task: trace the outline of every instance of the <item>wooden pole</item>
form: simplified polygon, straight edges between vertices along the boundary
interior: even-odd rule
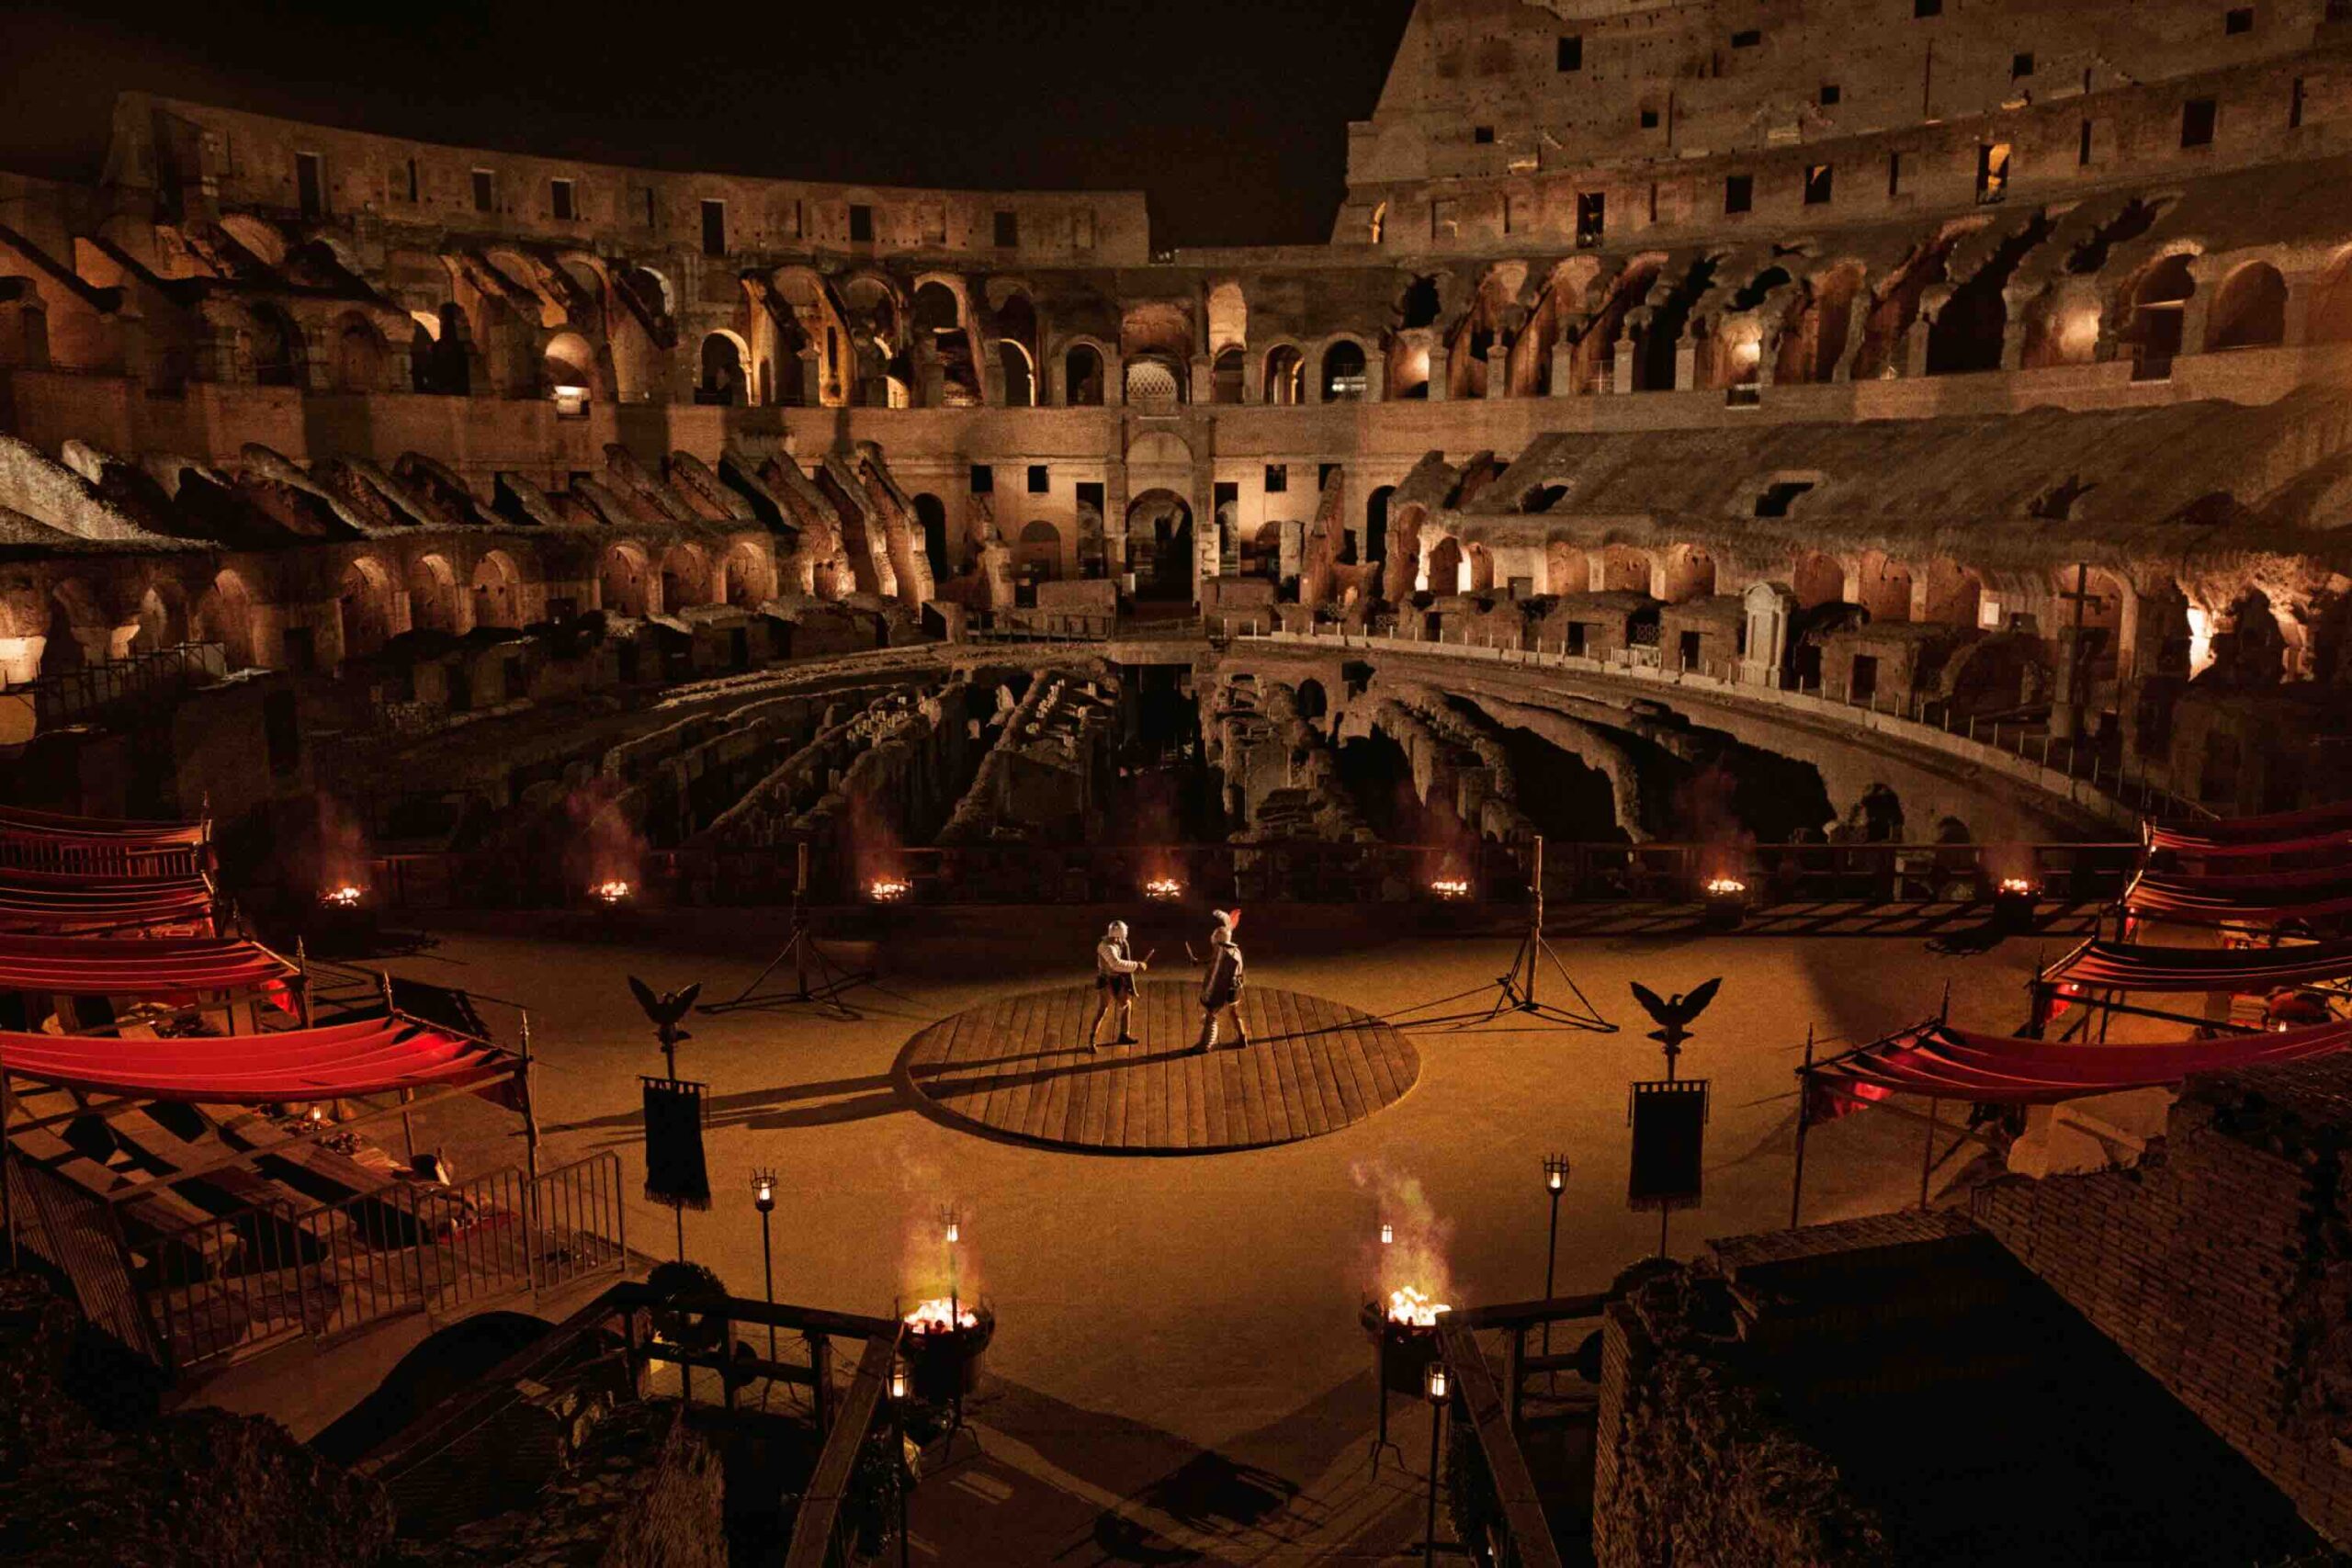
[[[526,1142],[526,1169],[535,1189],[539,1173],[540,1130],[536,1111],[535,1085],[535,1062],[529,1017],[526,1010],[522,1013],[519,1032]]]
[[[808,890],[809,870],[809,843],[804,837],[797,845],[792,942],[796,964],[797,997],[804,1001],[808,998],[808,958],[805,933],[805,905]]]
[[[18,1266],[17,1244],[13,1204],[13,1167],[15,1153],[7,1134],[7,1124],[13,1118],[13,1090],[9,1077],[5,1071],[0,1071],[0,1225],[5,1225],[9,1264],[12,1270]]]
[[[1526,1004],[1532,1008],[1536,1002],[1536,987],[1542,945],[1544,913],[1544,841],[1543,835],[1537,834],[1532,840],[1532,894],[1530,937],[1526,951],[1528,972],[1524,995]]]
[[[1940,1103],[1939,1099],[1930,1097],[1930,1108],[1924,1131],[1923,1151],[1920,1179],[1919,1208],[1926,1209],[1928,1205],[1929,1186],[1934,1158],[1934,1147]]]
[[[1800,1072],[1800,1094],[1792,1191],[1790,1228],[1793,1229],[1799,1226],[1806,1141],[1809,1125],[1810,1077],[1815,1057],[1815,1043],[1814,1027],[1809,1023],[1804,1050],[1804,1061]]]
[[[313,1019],[310,976],[305,941],[298,935],[296,953],[298,966],[297,993],[300,1019],[304,1029],[312,1027]]]

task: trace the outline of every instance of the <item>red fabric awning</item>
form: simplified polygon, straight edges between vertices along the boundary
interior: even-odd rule
[[[201,924],[210,919],[213,894],[203,876],[164,878],[96,876],[8,869],[0,870],[0,931],[61,935]]]
[[[2127,889],[2124,901],[2131,909],[2144,916],[2209,923],[2230,921],[2264,924],[2292,919],[2316,918],[2352,912],[2352,865],[2304,871],[2247,875],[2190,876],[2143,874]]]
[[[35,991],[84,996],[162,996],[254,988],[292,978],[297,967],[265,948],[249,942],[207,938],[91,939],[0,934],[0,990]]]
[[[2046,972],[2042,979],[2132,991],[2177,992],[2252,991],[2352,976],[2352,941],[2272,948],[2241,949],[2186,948],[2093,941]]]
[[[2352,802],[2342,802],[2302,811],[2222,820],[2183,820],[2152,827],[2149,836],[2151,846],[2199,854],[2255,854],[2285,853],[2324,847],[2352,840]]]
[[[157,1040],[0,1032],[0,1069],[67,1088],[159,1100],[214,1103],[259,1104],[441,1087],[475,1087],[511,1077],[520,1071],[520,1060],[485,1043],[397,1016],[275,1034]]]
[[[196,847],[206,841],[206,824],[96,818],[43,812],[0,805],[0,833],[102,840],[126,845]]]
[[[1813,1070],[1815,1085],[1863,1101],[1900,1092],[1975,1102],[2038,1104],[2133,1089],[2175,1084],[2195,1073],[2306,1059],[2352,1047],[2352,1021],[2340,1021],[2298,1030],[2143,1044],[2059,1043],[1975,1033],[1931,1021],[1856,1050]]]

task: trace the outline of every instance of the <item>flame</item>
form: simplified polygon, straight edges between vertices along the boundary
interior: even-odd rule
[[[973,1329],[979,1325],[978,1314],[969,1306],[962,1306],[959,1312],[950,1299],[943,1297],[925,1300],[905,1314],[904,1322],[912,1333],[926,1334]]]
[[[1704,893],[1710,897],[1731,897],[1743,894],[1747,891],[1747,883],[1737,878],[1726,875],[1712,877],[1704,886]]]
[[[2003,895],[2032,896],[2038,892],[2036,885],[2027,877],[2010,876],[2002,879],[1998,885],[1998,892]]]
[[[634,887],[629,881],[615,878],[603,881],[591,888],[592,895],[608,906],[616,905],[633,897]]]
[[[1386,1314],[1388,1321],[1411,1327],[1429,1328],[1435,1326],[1438,1315],[1451,1311],[1449,1304],[1433,1302],[1426,1292],[1408,1284],[1389,1292]]]
[[[1182,897],[1183,887],[1181,882],[1171,876],[1159,876],[1147,881],[1144,886],[1144,895],[1153,900],[1168,901],[1179,899]]]
[[[1371,1284],[1371,1299],[1394,1303],[1396,1296],[1408,1291],[1425,1303],[1451,1296],[1452,1274],[1445,1254],[1451,1240],[1451,1224],[1437,1214],[1418,1179],[1374,1161],[1354,1165],[1350,1173],[1354,1185],[1371,1197],[1370,1212],[1378,1218],[1379,1230],[1366,1229],[1360,1261]]]
[[[869,898],[877,903],[890,903],[903,900],[911,891],[911,884],[901,878],[894,876],[880,876],[868,883],[867,891]]]
[[[365,899],[365,889],[356,884],[344,883],[322,895],[322,902],[331,907],[346,909],[356,908]]]
[[[1439,897],[1445,899],[1465,899],[1470,894],[1470,884],[1466,879],[1458,877],[1441,877],[1430,882],[1430,891]]]

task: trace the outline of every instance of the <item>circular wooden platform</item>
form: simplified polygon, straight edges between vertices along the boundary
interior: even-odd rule
[[[895,1066],[900,1085],[948,1120],[994,1134],[1055,1147],[1117,1153],[1173,1154],[1224,1152],[1283,1144],[1340,1130],[1396,1102],[1419,1077],[1418,1052],[1389,1025],[1324,998],[1275,989],[1250,987],[1240,1004],[1251,1045],[1232,1049],[1228,1020],[1217,1050],[1193,1054],[1200,1023],[1194,983],[1145,980],[1136,1002],[1133,1029],[1140,1043],[1088,1053],[1083,1035],[1099,999],[1092,985],[1002,998],[933,1023],[909,1041]],[[1106,1043],[1115,1035],[1115,1018],[1102,1024]]]

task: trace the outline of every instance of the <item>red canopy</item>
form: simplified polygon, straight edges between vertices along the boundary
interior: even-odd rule
[[[162,878],[98,876],[9,869],[0,870],[0,931],[62,935],[196,924],[210,919],[212,890],[202,876]]]
[[[2352,865],[2250,875],[2173,876],[2143,874],[2126,891],[2125,902],[2130,908],[2146,916],[2201,922],[2234,921],[2267,924],[2290,919],[2313,918],[2352,912]]]
[[[513,1077],[520,1069],[519,1060],[482,1042],[395,1016],[333,1026],[263,1035],[150,1040],[0,1032],[0,1069],[67,1088],[166,1100],[253,1104],[358,1095],[408,1089],[480,1086]]]
[[[2352,841],[2352,802],[2342,802],[2302,811],[2223,820],[2178,821],[2151,828],[2150,846],[2207,855],[2288,853]]]
[[[163,996],[252,988],[291,978],[297,972],[295,966],[254,942],[206,938],[86,939],[0,934],[0,989],[86,996]]]
[[[85,818],[38,811],[9,806],[0,806],[0,833],[20,836],[35,835],[85,840],[93,839],[154,847],[172,846],[193,847],[203,843],[208,833],[206,824]]]
[[[2352,976],[2352,941],[2272,948],[2243,949],[2183,948],[2093,941],[2046,971],[2042,979],[2134,991],[2177,992],[2249,992]]]
[[[1897,1092],[1977,1102],[2017,1104],[2048,1103],[2118,1090],[2172,1084],[2199,1072],[2307,1059],[2352,1046],[2352,1021],[2338,1021],[2298,1030],[2144,1044],[2059,1043],[1975,1033],[1932,1021],[1871,1043],[1813,1069],[1815,1084],[1849,1100],[1840,1108],[1817,1106],[1809,1112],[1816,1120]]]

